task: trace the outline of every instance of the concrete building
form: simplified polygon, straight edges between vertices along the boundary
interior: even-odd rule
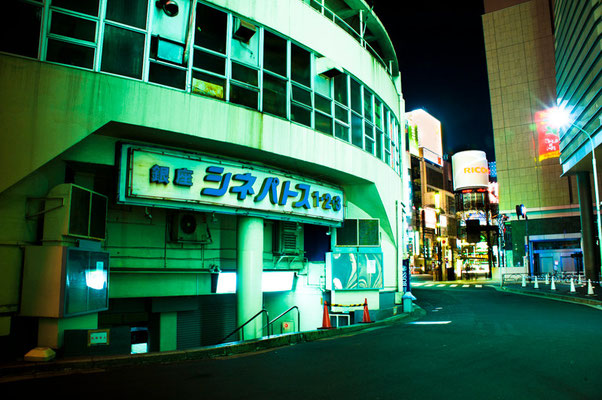
[[[602,68],[602,42],[600,38],[602,5],[600,1],[592,0],[581,1],[580,0],[554,1],[555,48],[557,105],[570,113],[570,125],[560,129],[560,159],[562,176],[576,177],[580,212],[583,253],[586,275],[596,281],[600,273],[600,256],[599,219],[599,194],[593,182],[594,173],[599,176],[599,167],[592,165],[592,145],[597,158],[601,156],[600,152],[602,116],[602,78],[600,72]],[[595,212],[591,204],[598,203]]]
[[[440,121],[421,108],[406,113],[408,150],[406,156],[408,160],[412,199],[412,222],[408,233],[409,253],[411,257],[411,264],[415,271],[433,274],[435,279],[453,279],[453,267],[455,255],[457,233],[455,203],[452,184],[451,163],[445,159],[442,146],[442,133]]]
[[[535,274],[582,271],[581,254],[581,236],[576,178],[567,175],[562,176],[562,168],[559,162],[558,135],[546,125],[544,111],[556,103],[556,87],[554,53],[554,35],[551,10],[548,0],[484,0],[483,25],[490,92],[500,212],[510,217],[505,257],[507,270]],[[527,219],[518,217],[515,209],[523,204],[527,211]]]
[[[0,17],[0,130],[4,144],[0,149],[0,351],[5,356],[21,356],[34,346],[50,347],[66,354],[100,354],[183,349],[283,332],[321,328],[324,301],[349,306],[332,309],[341,324],[359,322],[365,300],[375,319],[400,312],[404,239],[398,223],[404,217],[402,164],[404,105],[395,50],[382,24],[365,1],[227,1],[113,1],[26,0],[7,3]],[[226,336],[251,319],[241,332]]]

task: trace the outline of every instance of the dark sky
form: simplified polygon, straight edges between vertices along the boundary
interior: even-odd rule
[[[483,2],[479,0],[446,1],[442,0],[421,1],[399,0],[371,0],[375,12],[387,30],[394,44],[400,66],[403,96],[406,102],[406,111],[422,108],[439,120],[442,124],[444,153],[451,155],[461,150],[481,150],[486,152],[488,161],[495,161],[490,104],[482,26]]]

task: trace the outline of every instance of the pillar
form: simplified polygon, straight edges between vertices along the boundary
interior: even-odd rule
[[[586,277],[588,279],[597,280],[598,276],[598,269],[596,263],[596,249],[594,241],[595,232],[594,227],[594,218],[592,200],[592,192],[589,172],[577,172],[578,195],[580,210],[580,214],[582,241],[583,260]]]
[[[246,322],[263,308],[262,278],[263,266],[263,246],[264,224],[262,218],[241,216],[238,220],[237,243],[237,326],[240,326]],[[265,316],[260,316],[243,328],[244,338],[245,340],[257,338],[262,336],[262,327],[265,322]]]

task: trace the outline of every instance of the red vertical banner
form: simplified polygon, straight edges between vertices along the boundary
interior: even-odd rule
[[[548,111],[537,111],[534,116],[538,138],[538,143],[539,153],[538,160],[541,161],[550,158],[557,158],[560,156],[559,149],[559,138],[557,130],[550,126],[547,116]]]

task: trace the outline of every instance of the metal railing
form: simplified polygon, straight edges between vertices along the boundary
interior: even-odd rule
[[[299,331],[300,329],[300,312],[298,307],[297,306],[293,306],[288,309],[272,320],[268,322],[268,324],[263,328],[267,327],[268,331],[268,336],[270,333],[270,328],[272,327],[272,331],[273,333],[273,323],[294,309],[298,310],[297,311],[297,321],[296,330]]]
[[[372,55],[377,60],[381,63],[387,72],[391,75],[392,71],[391,65],[386,63],[378,52],[366,41],[362,27],[360,25],[360,32],[351,26],[334,12],[327,7],[318,0],[300,0],[307,4],[328,19],[345,31]]]
[[[553,277],[555,284],[571,284],[571,280],[576,285],[582,285],[587,283],[588,281],[584,273],[574,272],[558,272],[554,273],[542,274],[535,275],[527,273],[509,273],[501,274],[500,285],[502,288],[505,284],[516,283],[522,283],[524,277],[524,281],[529,284],[533,284],[537,278],[538,284],[550,283]],[[600,283],[597,281],[591,281],[591,283]]]
[[[269,324],[269,315],[267,311],[268,310],[263,309],[257,313],[243,324],[237,328],[232,332],[221,340],[219,343],[223,343],[227,339],[239,331],[244,327],[251,322],[256,318],[261,315],[264,314],[266,315],[266,319],[268,322],[268,326]],[[244,340],[244,329],[241,333],[241,340],[245,341]],[[268,330],[267,335],[268,337],[270,336],[269,327]]]

